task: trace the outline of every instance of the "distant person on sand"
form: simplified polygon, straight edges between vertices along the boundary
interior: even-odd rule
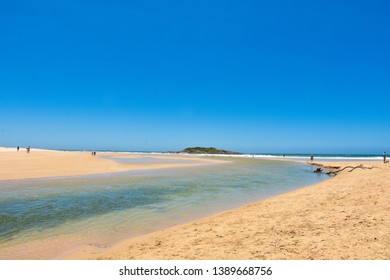
[[[17,147],[17,151],[19,151],[20,147],[18,145]]]
[[[27,149],[27,153],[30,153],[30,146],[28,146]]]
[[[310,157],[311,162],[313,162],[314,157],[313,153]]]
[[[388,163],[387,162],[386,160],[387,156],[386,150],[383,155],[383,159],[384,163]]]

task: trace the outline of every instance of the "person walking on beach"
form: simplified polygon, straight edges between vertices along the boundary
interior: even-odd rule
[[[313,162],[314,157],[313,153],[310,157],[311,162]]]
[[[18,145],[17,147],[17,151],[19,151],[20,147]]]
[[[30,153],[30,146],[28,146],[27,149],[27,153]]]
[[[383,159],[384,163],[388,163],[387,162],[386,160],[387,156],[386,150],[383,155]]]

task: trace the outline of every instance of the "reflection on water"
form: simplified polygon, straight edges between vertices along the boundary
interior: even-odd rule
[[[178,158],[170,158],[150,157],[124,157],[126,158],[116,157],[103,156],[100,158],[105,158],[119,162],[130,163],[153,163],[158,164],[171,163],[180,164],[185,163],[183,164],[192,163],[198,163],[198,161],[194,159]]]
[[[96,242],[110,244],[122,238],[141,234],[165,227],[185,222],[301,187],[325,180],[327,176],[313,173],[310,166],[295,163],[255,159],[244,159],[236,158],[231,164],[211,165],[198,167],[161,170],[157,171],[124,173],[101,176],[88,176],[69,178],[22,180],[0,182],[0,248],[35,240],[74,234],[82,237],[79,242]]]

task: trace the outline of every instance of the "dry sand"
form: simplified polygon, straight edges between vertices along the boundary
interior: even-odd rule
[[[364,163],[338,163],[325,163],[331,167],[356,166],[360,164],[373,169],[355,169],[350,173],[348,168],[335,177],[325,182],[278,196],[261,202],[255,203],[208,218],[128,240],[103,252],[99,252],[92,248],[85,248],[81,251],[66,257],[70,259],[236,259],[337,259],[379,259],[390,260],[390,164],[368,162]]]
[[[0,148],[0,180],[8,180],[38,178],[64,176],[71,176],[129,171],[134,170],[155,169],[179,167],[187,167],[210,163],[222,163],[225,161],[204,158],[178,155],[173,155],[169,156],[170,161],[162,162],[145,162],[141,163],[133,162],[119,162],[105,158],[101,158],[99,155],[114,158],[138,158],[143,156],[139,155],[125,153],[121,154],[115,153],[98,153],[99,156],[92,156],[90,152],[55,151],[49,150],[31,149],[31,153],[27,153],[25,148],[17,152],[16,148]],[[156,155],[152,156],[148,155],[148,158],[152,157],[163,160],[169,157]]]
[[[229,211],[191,223],[174,227],[139,237],[130,239],[103,251],[92,246],[65,256],[68,259],[383,259],[390,260],[390,165],[378,162],[354,163],[325,163],[330,167],[356,166],[360,164],[373,169],[356,169],[351,172],[347,169],[328,181]],[[189,160],[188,163],[120,163],[107,159],[91,156],[89,152],[66,152],[39,150],[31,150],[30,154],[22,150],[0,148],[0,180],[91,174],[123,171],[139,169],[161,168],[196,165],[219,161],[200,158],[177,156],[167,157],[182,160]],[[120,155],[120,157],[137,157],[137,155]]]

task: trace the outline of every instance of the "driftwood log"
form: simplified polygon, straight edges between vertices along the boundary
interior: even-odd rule
[[[329,171],[325,173],[328,175],[337,175],[338,173],[347,169],[351,169],[347,171],[350,172],[351,172],[356,169],[364,169],[362,170],[368,169],[372,169],[375,167],[371,166],[372,167],[367,167],[362,164],[360,164],[356,166],[345,166],[341,168],[341,166],[330,166],[328,167],[318,163],[309,163],[310,165],[319,166],[314,172],[319,173],[322,171],[322,167],[326,169],[332,169]]]

